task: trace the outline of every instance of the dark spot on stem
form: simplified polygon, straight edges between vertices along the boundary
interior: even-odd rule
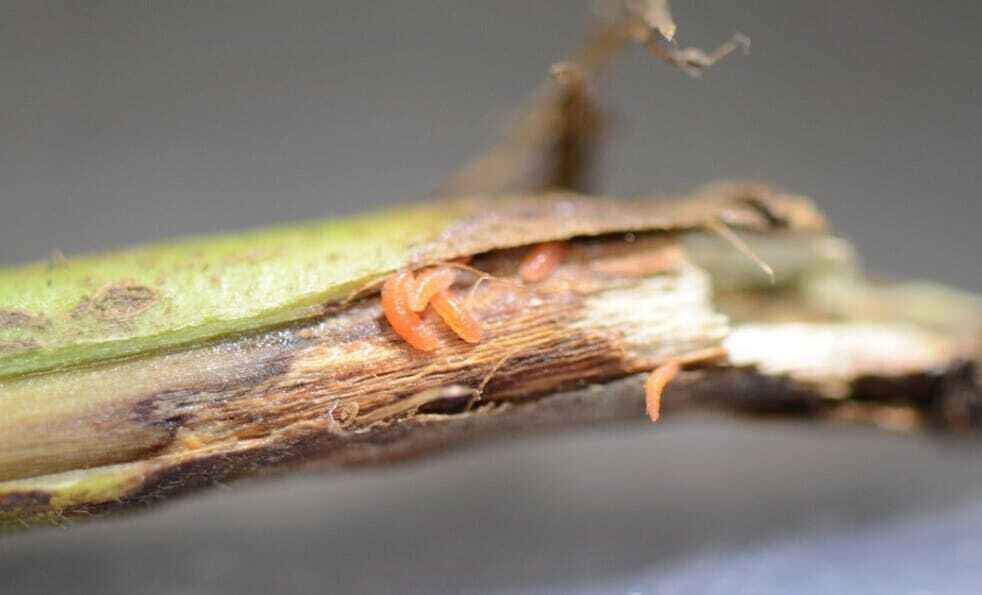
[[[99,289],[93,297],[84,299],[72,312],[73,318],[91,315],[100,320],[111,322],[120,322],[130,320],[139,316],[148,310],[159,301],[158,293],[152,288],[135,283],[123,281],[106,285]]]
[[[0,511],[8,512],[21,511],[46,507],[49,503],[52,496],[48,493],[37,490],[30,490],[28,491],[20,491],[0,494]]]
[[[0,330],[16,328],[42,329],[48,326],[49,322],[45,317],[18,310],[12,310],[2,309],[0,312]]]

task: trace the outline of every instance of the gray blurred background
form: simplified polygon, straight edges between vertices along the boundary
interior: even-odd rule
[[[784,424],[744,426],[731,420],[698,419],[498,442],[394,469],[239,485],[132,518],[64,530],[34,532],[0,539],[0,593],[529,592],[636,593],[973,593],[982,580],[982,463],[976,443]],[[577,42],[588,18],[587,1],[439,0],[348,2],[38,2],[0,1],[0,265],[150,240],[332,215],[420,196],[490,142],[504,117]],[[752,56],[734,56],[694,81],[636,50],[618,65],[602,88],[617,116],[603,166],[603,189],[618,194],[683,191],[711,179],[740,176],[768,180],[817,199],[837,231],[855,241],[868,268],[892,276],[922,276],[982,292],[979,188],[982,183],[982,5],[962,1],[675,0],[681,43],[710,47],[739,30],[753,38]]]

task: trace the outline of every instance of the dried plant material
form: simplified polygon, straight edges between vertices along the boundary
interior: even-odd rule
[[[669,42],[673,41],[677,27],[672,16],[668,0],[629,0],[628,5],[633,12],[642,18],[646,25],[652,29],[658,32]]]
[[[547,80],[533,94],[529,102],[508,119],[499,142],[477,158],[471,161],[438,188],[437,194],[536,192],[545,189],[567,189],[583,192],[590,191],[596,153],[604,131],[604,115],[597,102],[593,86],[624,49],[634,44],[644,46],[661,60],[692,76],[699,76],[704,70],[739,48],[749,51],[749,37],[738,34],[712,52],[706,52],[697,48],[678,49],[674,45],[676,26],[667,0],[602,0],[594,4],[597,19],[582,48],[570,58],[554,65]]]
[[[320,465],[376,464],[500,431],[644,415],[655,417],[711,407],[746,414],[789,414],[889,428],[966,427],[982,424],[982,400],[975,377],[962,367],[979,352],[977,342],[904,319],[874,324],[843,317],[840,307],[823,310],[811,293],[821,279],[856,278],[855,265],[834,241],[822,241],[821,218],[799,198],[782,196],[760,186],[720,185],[678,202],[631,202],[564,196],[531,197],[490,210],[478,198],[451,202],[459,219],[446,225],[430,242],[406,247],[399,260],[377,265],[385,277],[395,270],[427,269],[438,262],[459,268],[457,292],[473,294],[466,307],[483,332],[473,344],[460,340],[448,325],[433,324],[438,343],[432,352],[415,351],[386,322],[378,282],[365,288],[366,268],[351,279],[341,279],[329,306],[285,326],[274,323],[246,334],[224,335],[122,358],[0,377],[0,520],[6,523],[46,522],[123,510],[238,477]],[[521,263],[530,246],[563,239],[562,262],[536,284],[519,282]],[[718,219],[746,232],[747,246],[774,266],[774,283],[761,283],[760,271],[705,226]],[[758,306],[748,315],[727,315],[746,298]],[[655,369],[646,391],[635,376]],[[891,354],[874,347],[889,344],[903,351]],[[675,377],[672,366],[684,364],[689,371]],[[934,295],[937,309],[944,310],[945,296]],[[471,264],[449,263],[464,256]]]
[[[746,256],[758,266],[761,270],[769,279],[773,283],[775,279],[773,268],[769,265],[759,256],[734,232],[724,223],[717,221],[711,221],[707,223],[707,228],[716,233],[738,251]]]
[[[963,430],[982,428],[982,392],[975,365],[982,350],[982,304],[977,297],[924,283],[872,284],[861,275],[849,244],[826,234],[824,217],[805,199],[756,184],[715,184],[678,199],[621,200],[555,191],[500,195],[504,189],[586,188],[601,123],[590,86],[625,45],[639,42],[670,63],[694,75],[747,42],[740,36],[711,53],[674,47],[675,24],[665,0],[625,0],[605,3],[614,16],[598,25],[580,55],[553,68],[551,83],[516,120],[505,141],[454,179],[448,187],[490,194],[455,196],[338,220],[190,240],[0,270],[0,527],[61,522],[135,508],[232,479],[320,467],[390,462],[485,435],[647,415],[651,419],[709,409],[745,415],[787,415],[901,431],[931,428]]]
[[[601,21],[625,27],[631,32],[630,36],[637,41],[647,41],[655,32],[668,41],[673,41],[677,30],[676,24],[671,12],[669,0],[597,0],[593,5],[594,13]]]
[[[698,48],[692,47],[681,49],[666,46],[653,39],[646,40],[644,44],[653,54],[663,61],[679,68],[691,76],[698,77],[702,75],[705,69],[713,65],[733,52],[741,48],[746,55],[750,50],[750,38],[742,34],[737,33],[729,40],[710,52],[706,52]]]

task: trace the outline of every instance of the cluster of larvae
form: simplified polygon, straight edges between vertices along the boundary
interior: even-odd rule
[[[435,350],[439,344],[437,334],[429,322],[420,315],[431,307],[441,320],[464,342],[478,344],[482,338],[481,324],[469,310],[466,300],[452,290],[459,268],[474,270],[468,266],[469,258],[465,257],[442,265],[424,268],[417,273],[407,269],[396,272],[387,278],[382,287],[381,296],[384,315],[394,331],[413,348],[426,352]],[[566,249],[561,242],[547,242],[532,247],[523,258],[518,270],[519,278],[525,283],[536,283],[548,277],[559,264]],[[646,409],[650,419],[655,422],[659,416],[661,396],[666,385],[677,375],[681,368],[680,362],[673,360],[661,365],[650,374],[645,384]]]

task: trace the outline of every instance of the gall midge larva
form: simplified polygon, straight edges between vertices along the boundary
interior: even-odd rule
[[[415,285],[410,291],[410,307],[415,312],[423,312],[434,296],[450,288],[456,280],[456,271],[447,267],[436,267],[425,270],[416,277]]]
[[[384,283],[381,292],[383,311],[390,325],[397,334],[413,347],[422,351],[432,351],[438,346],[439,342],[433,331],[410,307],[410,293],[415,284],[415,279],[411,271],[405,270],[392,274]]]
[[[445,266],[427,269],[417,277],[410,271],[401,271],[390,276],[382,286],[382,305],[384,314],[395,332],[413,347],[423,351],[432,351],[439,343],[432,327],[417,314],[431,305],[443,321],[463,340],[472,344],[480,342],[482,334],[480,323],[471,315],[464,302],[449,290],[456,279],[456,272]]]
[[[463,302],[446,288],[434,296],[431,303],[437,313],[446,324],[463,340],[472,344],[480,343],[482,331],[480,324],[470,313]]]
[[[564,245],[559,242],[547,242],[532,247],[522,261],[519,267],[519,275],[522,280],[529,283],[539,282],[547,277],[557,266],[565,251]]]
[[[660,413],[661,396],[667,384],[675,378],[681,369],[681,364],[676,360],[672,360],[661,365],[651,372],[645,383],[645,392],[646,412],[653,423],[658,420]]]
[[[480,343],[482,333],[480,323],[472,316],[465,303],[449,290],[456,279],[456,272],[445,266],[428,268],[417,277],[409,270],[400,271],[391,275],[384,283],[382,289],[382,305],[384,314],[395,332],[413,347],[423,351],[433,351],[439,343],[432,328],[417,314],[431,305],[443,321],[463,340],[472,344]],[[532,248],[523,260],[519,268],[519,275],[525,282],[536,282],[545,278],[555,269],[566,248],[560,243],[548,242]],[[657,421],[660,415],[661,396],[665,388],[681,371],[681,363],[677,360],[671,360],[655,368],[648,377],[644,385],[645,391],[646,412],[651,421]]]

